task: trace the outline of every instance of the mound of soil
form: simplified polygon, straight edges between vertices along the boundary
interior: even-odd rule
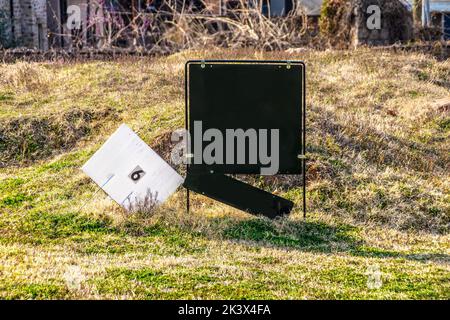
[[[92,111],[90,110],[70,110],[59,114],[40,117],[29,116],[5,120],[0,123],[0,167],[15,165],[24,165],[37,160],[44,159],[74,147],[79,140],[88,136],[94,131],[99,128],[104,120],[118,117],[117,110],[109,109]]]

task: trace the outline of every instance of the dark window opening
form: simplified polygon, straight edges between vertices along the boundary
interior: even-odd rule
[[[44,49],[43,36],[44,36],[43,34],[44,30],[43,32],[43,27],[41,23],[39,23],[38,26],[38,47],[40,50],[44,50],[45,48]]]

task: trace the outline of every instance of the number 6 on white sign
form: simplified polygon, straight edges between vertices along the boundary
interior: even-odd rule
[[[88,161],[81,169],[90,177],[114,200],[128,210],[132,209],[133,205],[143,202],[147,196],[150,189],[155,196],[156,203],[163,203],[182,184],[184,179],[167,163],[143,141],[127,126],[123,124]],[[101,184],[114,174],[114,179],[110,180],[105,186]],[[125,204],[123,199],[128,199],[130,203]]]

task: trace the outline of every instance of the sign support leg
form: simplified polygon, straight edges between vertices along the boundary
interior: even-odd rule
[[[190,210],[190,193],[189,189],[186,188],[186,210],[188,214]]]
[[[303,159],[303,194],[303,218],[306,219],[306,159]]]

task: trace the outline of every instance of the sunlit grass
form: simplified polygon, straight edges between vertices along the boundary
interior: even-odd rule
[[[421,54],[383,52],[360,49],[355,51],[304,51],[300,53],[211,50],[203,52],[183,52],[166,57],[66,63],[17,63],[0,67],[0,297],[30,299],[67,298],[254,298],[421,299],[450,299],[449,234],[450,210],[449,187],[449,128],[450,64]],[[101,192],[89,201],[96,187],[79,169],[121,123],[128,123],[150,145],[162,143],[160,137],[184,125],[184,62],[196,58],[305,60],[307,66],[308,220],[301,218],[301,188],[297,180],[287,180],[278,186],[264,179],[253,182],[299,203],[290,216],[274,221],[253,217],[198,195],[192,196],[192,210],[188,215],[184,208],[184,191],[180,190],[152,216],[144,218],[127,215]],[[369,289],[367,283],[372,266],[380,269],[382,284],[379,289]]]

